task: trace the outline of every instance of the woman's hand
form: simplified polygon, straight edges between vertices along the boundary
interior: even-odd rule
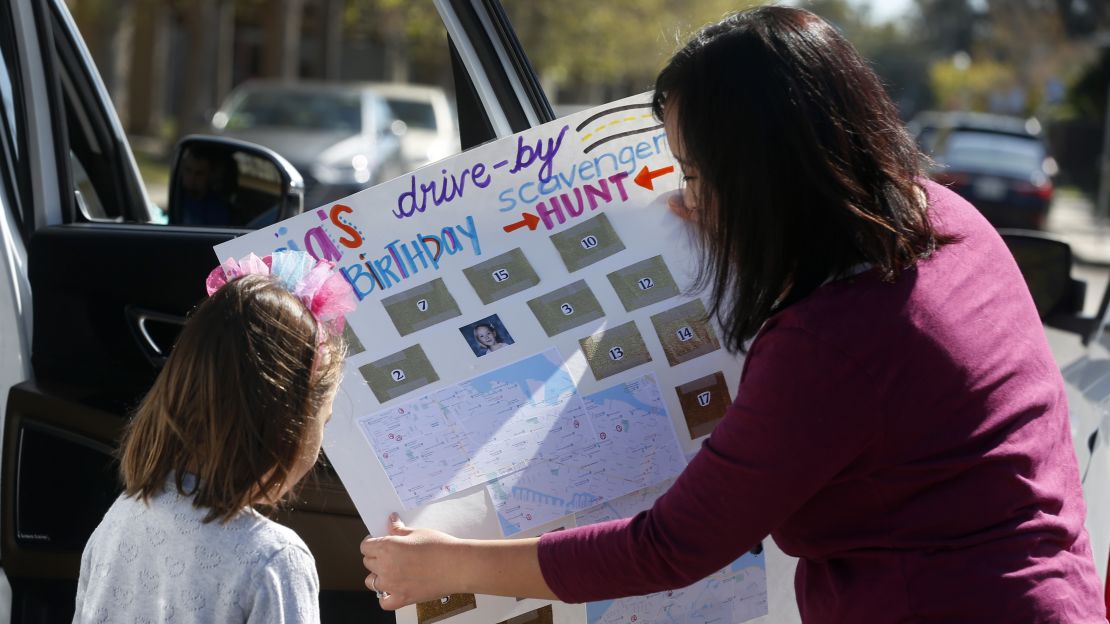
[[[691,222],[697,222],[697,211],[685,202],[685,194],[683,190],[677,190],[666,195],[666,205],[671,212],[683,220]]]
[[[366,587],[379,593],[382,609],[395,610],[407,605],[422,602],[466,590],[458,575],[462,541],[439,531],[406,527],[395,513],[390,518],[389,535],[377,538],[367,537],[360,545],[364,565],[370,574],[365,579]]]
[[[457,593],[477,593],[507,596],[556,599],[544,579],[538,563],[538,538],[502,540],[462,540],[436,530],[407,528],[396,513],[390,515],[389,535],[377,538],[367,537],[360,546],[364,565],[369,573],[365,580],[366,587],[377,592],[382,609],[391,610]]]

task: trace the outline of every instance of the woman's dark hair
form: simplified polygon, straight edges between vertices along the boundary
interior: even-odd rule
[[[193,495],[194,506],[209,509],[205,521],[232,519],[243,507],[276,500],[292,479],[295,465],[304,457],[310,427],[338,386],[345,350],[341,337],[329,336],[318,344],[317,333],[322,331],[307,306],[270,276],[248,275],[227,283],[202,303],[188,321],[170,357],[127,428],[122,442],[121,468],[126,494],[146,500],[164,490],[172,474],[178,492]],[[186,473],[196,475],[195,490],[186,491]]]
[[[768,6],[737,13],[703,29],[673,57],[657,78],[653,102],[654,113],[661,119],[671,110],[677,150],[696,177],[698,221],[704,259],[697,285],[712,284],[711,313],[721,322],[729,348],[739,351],[774,312],[810,294],[829,278],[843,277],[861,263],[871,263],[888,282],[952,239],[933,230],[919,182],[924,161],[877,76],[849,42],[820,17],[802,9]]]

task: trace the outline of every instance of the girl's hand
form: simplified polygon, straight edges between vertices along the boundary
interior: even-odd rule
[[[438,598],[465,590],[457,574],[459,568],[457,564],[462,544],[460,540],[439,531],[406,527],[397,514],[390,515],[389,535],[377,538],[368,537],[362,541],[360,549],[363,556],[363,564],[370,573],[364,581],[368,588],[384,594],[378,598],[382,609],[395,610],[407,605]]]

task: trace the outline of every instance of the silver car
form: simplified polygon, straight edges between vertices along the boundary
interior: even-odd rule
[[[305,206],[309,208],[330,202],[402,174],[407,170],[400,138],[405,128],[396,118],[383,97],[369,85],[354,83],[249,81],[232,91],[212,120],[213,133],[251,142],[273,149],[293,164],[303,175],[305,183]]]

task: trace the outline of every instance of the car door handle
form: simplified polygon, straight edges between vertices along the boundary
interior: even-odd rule
[[[125,309],[130,326],[143,354],[155,368],[160,368],[164,364],[180,330],[184,327],[186,320],[185,316],[163,313],[136,306],[127,306]]]

